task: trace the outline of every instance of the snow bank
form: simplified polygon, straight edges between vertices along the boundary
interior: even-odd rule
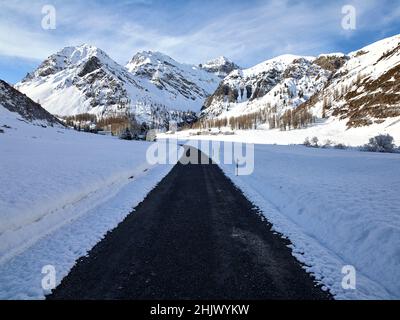
[[[400,184],[400,154],[378,154],[350,151],[310,149],[299,146],[265,146],[255,146],[255,171],[252,175],[236,177],[233,165],[220,165],[224,171],[264,213],[278,231],[289,237],[294,245],[294,255],[308,266],[307,270],[313,274],[340,299],[351,299],[400,298],[400,209],[398,205]],[[344,265],[353,265],[357,271],[357,289],[348,291],[342,288],[341,283],[344,276],[341,272]]]
[[[293,255],[305,265],[305,269],[314,275],[318,281],[331,291],[337,299],[400,299],[400,209],[398,205],[400,184],[400,154],[379,154],[347,150],[317,149],[295,146],[255,145],[255,172],[248,176],[235,176],[235,165],[219,164],[225,173],[262,212],[273,225],[275,230],[289,238],[293,245]],[[342,286],[343,277],[342,268],[349,265],[354,266],[356,271],[356,290],[345,290]],[[221,144],[221,160],[224,151]]]
[[[109,230],[116,226],[170,170],[173,166],[150,166],[145,159],[148,143],[120,141],[114,138],[81,133],[57,128],[45,128],[26,123],[20,120],[18,115],[10,112],[0,106],[0,127],[4,128],[4,133],[0,133],[0,291],[0,298],[41,298],[43,294],[40,284],[42,266],[49,264],[56,266],[59,281],[67,274],[77,258],[85,254]]]

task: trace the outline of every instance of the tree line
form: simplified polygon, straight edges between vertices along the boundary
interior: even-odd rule
[[[202,119],[191,125],[186,126],[185,129],[202,129],[217,128],[219,129],[229,127],[233,130],[248,130],[255,129],[260,125],[267,124],[271,130],[278,128],[282,130],[287,130],[305,128],[310,124],[315,122],[316,118],[305,108],[289,110],[285,111],[283,114],[279,115],[276,107],[267,107],[255,112],[243,115],[213,119]]]

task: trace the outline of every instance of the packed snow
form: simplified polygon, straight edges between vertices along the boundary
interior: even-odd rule
[[[41,267],[50,264],[56,267],[58,284],[72,267],[76,259],[85,254],[111,229],[117,226],[161,179],[170,171],[173,165],[155,166],[149,165],[146,159],[146,152],[150,143],[122,141],[115,138],[75,132],[58,127],[43,127],[40,122],[28,123],[17,114],[11,112],[0,106],[0,169],[0,299],[39,299],[44,297],[44,292],[41,286]]]
[[[293,255],[304,264],[307,271],[313,274],[324,289],[329,289],[336,299],[400,299],[400,209],[398,205],[400,182],[400,154],[381,154],[362,152],[351,150],[315,149],[302,146],[288,146],[256,145],[254,155],[255,171],[250,175],[237,176],[235,165],[227,164],[222,143],[219,152],[209,150],[208,148],[202,150],[220,161],[220,166],[227,175],[262,212],[273,225],[274,230],[289,238],[293,245]],[[356,271],[356,290],[347,290],[342,287],[342,281],[345,275],[342,271],[344,266],[353,266]],[[191,140],[190,144],[200,147],[203,146],[195,140]],[[219,158],[214,156],[219,153]]]

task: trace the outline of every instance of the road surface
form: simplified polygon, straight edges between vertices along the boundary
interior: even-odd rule
[[[70,273],[47,299],[246,299],[331,299],[330,295],[322,291],[302,268],[301,264],[291,255],[291,250],[287,247],[290,243],[271,231],[271,225],[263,220],[254,207],[223,173],[217,165],[183,165],[178,163],[172,170],[134,211],[117,228],[112,231],[90,251],[89,255],[80,259]],[[186,152],[198,152],[194,148]]]

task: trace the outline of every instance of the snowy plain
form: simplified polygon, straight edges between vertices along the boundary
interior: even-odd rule
[[[4,132],[0,136],[0,299],[42,299],[45,293],[41,287],[42,267],[46,265],[55,265],[58,284],[74,264],[76,259],[84,255],[110,230],[116,227],[171,169],[173,165],[153,166],[149,165],[146,159],[146,152],[150,143],[121,141],[115,138],[75,132],[57,127],[42,127],[40,122],[33,125],[24,121],[16,114],[12,113],[0,106],[0,126]]]
[[[113,138],[81,133],[57,128],[34,126],[23,121],[18,116],[0,107],[0,150],[0,299],[42,299],[46,292],[41,288],[42,266],[53,265],[57,270],[57,284],[66,276],[78,258],[85,255],[110,230],[117,226],[162,178],[169,172],[173,165],[150,166],[146,160],[147,143],[119,141]],[[219,164],[226,174],[262,212],[278,232],[289,238],[293,244],[293,253],[319,281],[339,299],[395,299],[400,297],[400,215],[398,191],[400,186],[400,155],[364,153],[352,150],[313,149],[297,146],[255,145],[255,170],[252,175],[236,177],[234,165]],[[342,268],[346,265],[353,265],[357,272],[357,290],[344,290],[341,285],[343,277]],[[250,142],[263,141],[264,131],[258,130],[263,134],[259,136],[253,132],[231,136],[205,136],[201,139],[221,139]],[[162,137],[188,139],[188,132],[174,136],[166,135]]]
[[[220,130],[216,128],[210,129],[209,134],[203,135],[208,130],[202,130],[202,135],[196,136],[199,130],[193,129],[180,131],[174,134],[158,134],[159,138],[164,139],[172,138],[183,139],[199,139],[229,141],[242,142],[258,144],[273,144],[282,145],[303,144],[306,138],[317,137],[321,145],[325,144],[328,140],[334,144],[342,144],[346,146],[355,147],[363,146],[368,143],[369,139],[381,134],[388,134],[392,136],[396,145],[400,147],[400,116],[393,118],[388,118],[382,123],[363,127],[348,129],[346,125],[346,121],[340,121],[334,118],[325,119],[321,119],[316,123],[302,129],[283,131],[279,129],[274,129],[270,130],[266,125],[260,125],[254,130],[239,130],[231,131],[230,127],[222,128]],[[233,135],[216,134],[220,131],[234,133]]]
[[[206,148],[197,140],[186,140],[187,144],[197,147],[215,159],[225,173],[260,210],[267,220],[272,223],[275,231],[290,239],[293,245],[293,254],[317,280],[338,299],[400,299],[400,209],[399,205],[400,173],[400,154],[379,154],[351,150],[317,149],[301,146],[255,145],[254,152],[254,171],[251,175],[237,176],[235,167],[233,159],[227,160],[224,156],[224,143],[212,150],[212,144],[206,144]],[[356,271],[356,290],[347,290],[342,287],[342,281],[345,275],[342,271],[344,266],[353,266]]]

